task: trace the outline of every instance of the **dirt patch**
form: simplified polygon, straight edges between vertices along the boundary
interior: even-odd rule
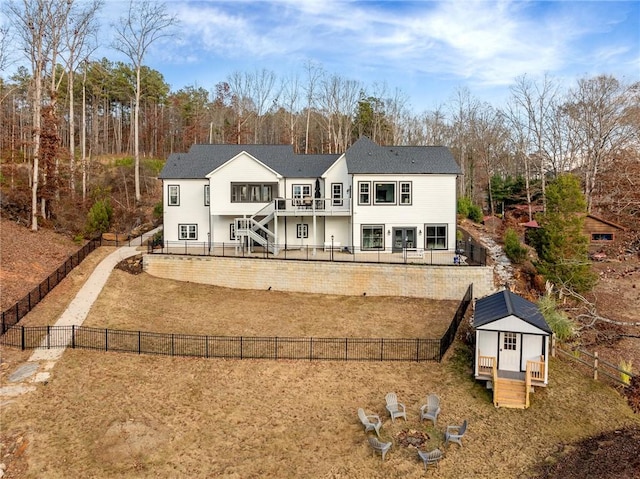
[[[115,421],[110,424],[102,436],[95,442],[94,451],[95,456],[102,462],[116,470],[121,469],[141,469],[146,458],[153,454],[156,449],[170,441],[169,433],[166,428],[156,421],[150,421],[129,419],[125,421]]]
[[[0,250],[1,254],[0,271],[0,282],[2,286],[2,293],[0,297],[0,309],[4,311],[22,298],[66,261],[68,257],[79,250],[81,246],[75,243],[69,238],[46,229],[33,232],[27,227],[6,219],[0,219]]]
[[[429,436],[427,433],[420,431],[411,429],[409,430],[404,430],[395,435],[395,440],[397,445],[404,447],[412,447],[418,449],[422,448],[429,440]]]
[[[610,431],[584,440],[572,445],[560,445],[557,453],[547,458],[548,464],[541,467],[542,471],[535,479],[582,479],[586,477],[593,479],[636,479],[640,477],[640,428],[626,428],[618,430]]]

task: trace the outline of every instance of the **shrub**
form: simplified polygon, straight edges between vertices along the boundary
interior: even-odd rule
[[[457,207],[458,214],[462,215],[463,217],[468,218],[475,222],[480,223],[482,220],[482,211],[480,207],[476,205],[472,202],[471,198],[465,196],[458,198]]]
[[[546,294],[537,302],[538,306],[546,321],[559,341],[565,341],[573,336],[574,332],[573,322],[561,311],[557,309],[557,305],[555,299],[550,294]]]
[[[85,230],[88,236],[93,236],[104,233],[109,229],[113,213],[113,210],[108,199],[102,199],[95,202],[91,208],[87,216],[87,221]]]
[[[526,259],[527,253],[527,249],[521,244],[517,234],[512,228],[508,228],[505,234],[504,239],[504,248],[506,254],[512,262],[517,263],[522,263]]]
[[[624,372],[620,372],[621,381],[626,385],[629,386],[631,381],[632,375],[632,361],[621,360],[618,368]]]
[[[161,200],[160,202],[156,203],[153,210],[153,217],[156,219],[162,219],[163,215],[163,204]]]

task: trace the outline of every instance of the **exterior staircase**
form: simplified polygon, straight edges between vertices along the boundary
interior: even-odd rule
[[[493,385],[494,404],[496,407],[519,408],[523,409],[528,407],[528,401],[527,386],[524,380],[520,380],[501,378],[494,378]]]
[[[265,207],[249,218],[235,218],[235,230],[236,238],[239,243],[244,244],[244,238],[248,238],[258,244],[264,247],[273,254],[277,254],[278,249],[275,243],[275,233],[268,229],[266,225],[275,217],[275,207],[273,201]]]

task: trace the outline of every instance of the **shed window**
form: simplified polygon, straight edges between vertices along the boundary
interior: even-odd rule
[[[515,351],[517,346],[517,338],[516,333],[510,332],[505,332],[504,335],[504,340],[503,349],[506,350],[510,350]]]
[[[613,241],[613,234],[611,233],[592,233],[591,236],[591,240],[594,241]]]

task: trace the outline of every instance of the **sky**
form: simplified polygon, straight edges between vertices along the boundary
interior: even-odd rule
[[[145,59],[145,64],[161,72],[174,91],[187,86],[198,86],[209,90],[235,72],[249,73],[265,69],[275,72],[279,79],[298,76],[303,84],[306,76],[305,65],[309,62],[322,67],[325,72],[361,82],[370,89],[385,87],[389,97],[397,89],[408,98],[411,108],[418,112],[434,109],[450,100],[460,88],[467,88],[473,96],[493,104],[505,102],[515,78],[524,75],[535,81],[548,74],[564,86],[572,86],[580,77],[610,74],[623,81],[640,81],[640,1],[532,1],[488,0],[406,1],[384,0],[372,1],[288,0],[268,1],[166,0],[166,9],[180,21],[174,37],[153,44]],[[101,16],[104,43],[110,25],[128,12],[128,0],[106,0]],[[94,54],[114,60],[127,60],[111,50],[101,49]]]

